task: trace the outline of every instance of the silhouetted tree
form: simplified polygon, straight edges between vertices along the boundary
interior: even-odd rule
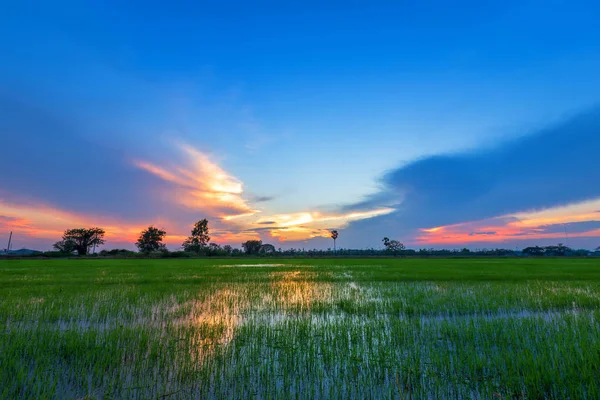
[[[191,236],[190,236],[183,242],[182,246],[185,252],[195,252],[199,254],[208,244],[210,240],[208,225],[208,221],[205,219],[203,219],[197,222],[196,222],[191,232]]]
[[[534,256],[540,256],[544,255],[545,251],[545,249],[541,247],[537,246],[533,246],[535,247],[528,247],[523,249],[523,254]]]
[[[271,244],[262,244],[260,248],[259,253],[264,254],[272,254],[276,252],[276,251],[275,247]]]
[[[257,254],[259,253],[262,246],[262,241],[260,240],[249,240],[241,244],[246,254]]]
[[[165,250],[166,246],[162,242],[166,233],[165,231],[157,228],[153,226],[149,226],[147,229],[141,232],[136,244],[140,252],[147,253],[160,250]]]
[[[548,246],[544,248],[545,252],[544,250],[545,255],[556,256],[565,256],[567,253],[572,251],[569,247],[565,246],[561,243],[560,243],[556,246]]]
[[[73,253],[75,250],[75,244],[73,241],[69,240],[62,240],[53,244],[53,248],[60,252],[65,253]]]
[[[209,245],[205,247],[206,251],[206,255],[211,256],[217,256],[222,253],[222,249],[220,245],[216,243],[210,243]]]
[[[87,255],[91,247],[101,245],[105,243],[104,239],[105,231],[100,228],[95,227],[87,229],[82,228],[66,230],[63,235],[62,240],[54,244],[53,247],[57,250],[63,252],[70,252],[77,251],[77,255]]]
[[[338,231],[336,230],[332,230],[331,233],[331,238],[333,239],[334,243],[334,252],[336,252],[336,241],[339,235]]]
[[[386,247],[386,251],[391,252],[396,256],[396,254],[400,251],[404,250],[405,248],[404,244],[396,240],[391,240],[387,237],[384,237],[382,240],[385,247]]]

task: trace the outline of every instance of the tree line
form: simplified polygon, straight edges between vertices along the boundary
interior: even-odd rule
[[[181,251],[169,252],[164,242],[167,232],[152,225],[141,231],[135,244],[139,252],[145,255],[154,254],[173,257],[206,256],[235,256],[250,255],[254,256],[319,257],[335,255],[340,256],[398,256],[437,257],[459,256],[463,257],[474,256],[494,256],[498,257],[523,256],[586,256],[591,254],[586,250],[574,250],[560,243],[556,246],[539,247],[541,246],[528,247],[522,250],[494,249],[471,250],[466,248],[459,250],[435,249],[406,249],[405,245],[399,241],[385,237],[381,240],[385,249],[337,249],[336,242],[340,233],[336,230],[330,231],[330,236],[333,241],[333,249],[322,250],[316,249],[309,250],[292,248],[283,250],[260,240],[249,240],[241,244],[241,249],[226,245],[222,246],[216,243],[211,243],[207,218],[195,223],[189,235],[181,245]],[[85,256],[91,252],[95,254],[95,248],[105,244],[105,231],[101,227],[69,229],[65,231],[60,241],[56,242],[52,247],[60,254],[75,254]],[[133,256],[138,253],[123,249],[99,251],[101,256]]]
[[[88,255],[91,249],[95,254],[95,248],[105,244],[105,230],[97,227],[85,228],[69,229],[65,231],[60,241],[54,243],[53,248],[60,253],[70,254],[75,253],[82,256]],[[243,252],[239,249],[235,249],[229,245],[221,246],[215,243],[209,243],[211,239],[209,234],[208,219],[202,219],[195,223],[190,234],[180,246],[184,253],[192,253],[199,256],[204,255],[212,256],[217,255],[229,255]],[[167,234],[165,230],[153,226],[149,226],[141,232],[135,244],[140,253],[147,254],[159,252],[169,253],[164,240]],[[251,255],[273,254],[277,251],[272,244],[264,243],[260,240],[249,240],[241,244],[244,254]],[[127,250],[120,250],[110,251],[104,250],[99,253],[107,256],[119,253],[131,252]]]

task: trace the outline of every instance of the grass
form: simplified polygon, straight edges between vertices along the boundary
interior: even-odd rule
[[[406,399],[435,398],[600,399],[600,259],[429,259],[215,260],[14,260],[0,261],[0,398],[199,398],[387,398]],[[277,266],[243,266],[235,264],[278,264]]]

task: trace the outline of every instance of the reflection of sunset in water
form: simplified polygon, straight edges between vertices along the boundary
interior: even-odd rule
[[[332,294],[332,285],[328,283],[313,281],[316,275],[314,272],[302,271],[293,271],[289,272],[275,272],[271,273],[271,277],[272,281],[271,286],[274,298],[272,303],[276,308],[285,310],[292,309],[299,311],[306,311],[311,309],[316,302],[322,302],[331,298]]]
[[[194,359],[199,362],[204,362],[214,357],[219,349],[225,348],[233,341],[239,328],[248,323],[270,323],[271,318],[264,318],[268,315],[282,316],[281,314],[309,312],[319,303],[326,302],[332,298],[332,284],[313,281],[317,274],[307,271],[277,271],[270,274],[271,283],[267,285],[239,285],[214,289],[208,296],[185,303],[177,308],[186,315],[174,323],[184,329],[182,346],[192,349]]]
[[[196,300],[186,306],[192,307],[187,316],[179,323],[193,327],[193,331],[191,339],[191,348],[197,353],[193,355],[197,360],[202,361],[208,357],[213,356],[218,346],[226,346],[233,340],[235,331],[242,321],[242,313],[249,307],[249,302],[243,290],[232,290],[228,288],[216,290],[213,294],[202,300]]]

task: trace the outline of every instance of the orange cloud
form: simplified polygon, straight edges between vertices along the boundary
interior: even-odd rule
[[[266,222],[271,222],[273,226],[280,227],[294,227],[302,225],[310,225],[314,227],[320,227],[326,229],[326,227],[332,225],[338,228],[346,227],[349,222],[357,220],[365,219],[387,214],[395,210],[391,208],[380,208],[382,209],[360,212],[354,212],[338,214],[324,214],[317,212],[305,212],[286,214],[278,214],[266,216],[259,219],[255,223],[259,225]]]
[[[190,146],[179,144],[179,148],[185,156],[184,165],[173,165],[167,168],[143,161],[135,161],[136,166],[174,185],[178,190],[175,196],[175,201],[190,208],[202,210],[208,214],[219,217],[219,224],[225,227],[224,232],[217,234],[215,241],[224,242],[229,239],[239,241],[259,238],[258,232],[264,232],[271,237],[281,241],[298,240],[329,236],[329,227],[342,228],[352,221],[369,218],[390,213],[394,209],[388,208],[358,212],[325,214],[318,212],[301,212],[269,215],[266,211],[255,209],[243,196],[243,183],[220,167],[205,154]],[[262,213],[262,217],[257,219],[257,213]]]
[[[244,225],[246,230],[251,231],[264,231],[271,237],[281,241],[297,241],[320,237],[329,237],[331,228],[341,229],[347,226],[350,222],[373,217],[390,213],[394,210],[390,208],[384,208],[376,210],[335,214],[325,214],[318,212],[304,212],[285,214],[266,215],[253,222],[248,222]]]
[[[600,229],[593,229],[583,232],[568,232],[568,224],[591,221],[600,221],[600,199],[596,199],[564,206],[535,211],[516,213],[482,221],[474,221],[431,228],[421,229],[422,234],[415,239],[416,243],[427,244],[452,244],[485,243],[509,241],[532,239],[563,239],[567,237],[593,237],[600,236]],[[566,232],[558,231],[549,232],[547,228],[554,225],[564,225]]]
[[[59,240],[66,229],[82,227],[100,226],[105,229],[107,241],[134,243],[139,234],[139,232],[148,225],[127,223],[104,217],[90,216],[69,212],[43,204],[14,204],[0,201],[0,227],[8,231],[13,231],[16,236],[24,236],[41,239]]]
[[[243,186],[242,182],[225,171],[205,154],[190,146],[183,144],[178,144],[179,148],[185,157],[185,166],[173,166],[167,169],[145,161],[134,161],[136,166],[176,186],[175,201],[189,208],[204,210],[224,219],[246,215],[252,215],[258,212],[250,207],[243,197]]]

